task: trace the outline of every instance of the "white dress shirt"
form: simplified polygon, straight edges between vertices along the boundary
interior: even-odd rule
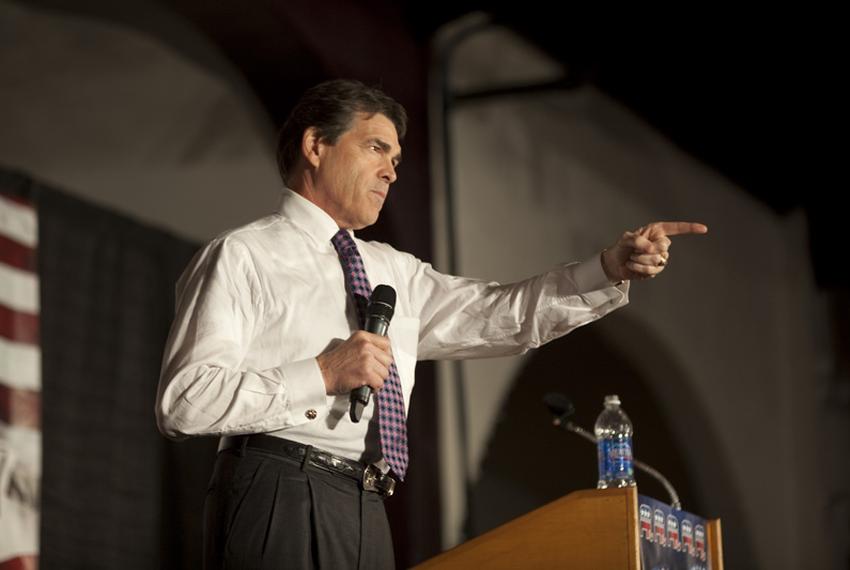
[[[328,396],[316,357],[351,335],[358,327],[355,309],[348,295],[341,264],[330,240],[339,227],[321,208],[285,188],[280,212],[220,235],[198,252],[177,283],[176,314],[165,350],[156,404],[157,422],[162,433],[177,440],[188,436],[267,433],[314,446],[352,459],[370,462],[381,458],[377,422],[371,422],[377,398],[372,398],[359,423],[352,423],[348,417],[349,395]],[[388,333],[408,410],[417,360],[517,355],[563,335],[628,303],[628,282],[613,286],[604,273],[598,255],[586,262],[567,264],[524,281],[507,285],[440,274],[427,264],[386,244],[356,239],[371,285],[388,284],[397,291],[396,309]]]

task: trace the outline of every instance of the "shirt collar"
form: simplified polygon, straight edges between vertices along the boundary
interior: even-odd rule
[[[281,201],[280,214],[306,233],[321,247],[333,247],[330,240],[340,229],[331,216],[315,204],[289,188],[284,187]],[[353,232],[349,230],[350,235],[354,236]]]

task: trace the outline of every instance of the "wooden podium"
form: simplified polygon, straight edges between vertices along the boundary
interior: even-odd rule
[[[635,487],[617,489],[577,491],[524,515],[418,565],[415,569],[469,569],[566,568],[578,570],[640,570],[640,537],[639,533],[637,491]],[[723,570],[720,519],[709,521],[706,530],[706,538],[710,569]]]

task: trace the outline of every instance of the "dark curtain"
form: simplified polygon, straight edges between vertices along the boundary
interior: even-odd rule
[[[85,203],[14,172],[0,169],[0,193],[28,198],[36,204],[39,217],[39,271],[41,295],[43,476],[42,481],[41,568],[192,568],[200,566],[200,514],[216,443],[213,439],[202,439],[176,444],[166,441],[156,430],[153,409],[163,347],[173,313],[175,283],[197,246],[117,214]]]

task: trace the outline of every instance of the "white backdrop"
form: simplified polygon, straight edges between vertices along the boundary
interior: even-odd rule
[[[829,566],[828,529],[823,513],[827,492],[817,479],[817,439],[822,433],[815,417],[813,322],[815,292],[806,246],[806,228],[803,216],[778,217],[718,174],[694,160],[610,98],[589,86],[573,90],[488,99],[455,107],[450,122],[460,275],[513,282],[559,262],[586,259],[612,243],[621,232],[655,220],[701,221],[710,227],[710,235],[674,240],[671,265],[660,279],[632,285],[630,306],[592,325],[642,369],[679,435],[689,433],[688,418],[677,412],[692,404],[676,400],[681,392],[669,389],[671,383],[686,383],[708,420],[707,428],[720,444],[721,457],[708,456],[692,445],[686,461],[710,517],[722,517],[738,497],[759,568],[820,568]],[[505,395],[525,357],[464,362],[469,456],[460,458],[458,418],[450,366],[441,367],[441,442],[443,453],[444,547],[461,540],[464,498],[461,464],[465,462],[474,481]],[[554,79],[565,71],[506,30],[491,27],[462,42],[450,61],[451,89],[471,90]],[[652,355],[641,351],[640,338],[628,337],[625,319],[635,322],[661,340],[687,373],[682,377],[667,377],[653,366]],[[441,187],[435,193],[437,266],[446,269],[445,205]],[[442,180],[439,115],[433,122],[434,181]],[[722,488],[711,475],[720,461],[731,474],[735,489]],[[735,567],[736,537],[727,535],[727,565]],[[447,29],[438,44],[446,42],[453,32]]]

